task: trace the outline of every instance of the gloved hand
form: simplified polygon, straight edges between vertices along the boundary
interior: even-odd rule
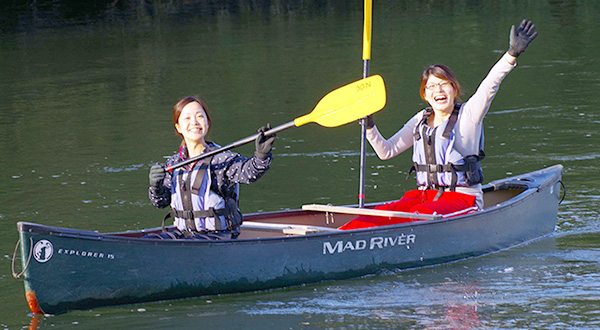
[[[256,157],[262,160],[266,159],[272,148],[272,146],[276,137],[275,134],[266,137],[263,133],[271,129],[271,125],[267,123],[267,125],[262,127],[258,130],[259,134],[255,141],[256,149],[255,153]]]
[[[373,128],[375,125],[374,121],[371,114],[366,117],[365,125],[366,123],[366,128],[369,129]]]
[[[524,52],[528,45],[536,38],[538,34],[535,30],[535,25],[530,21],[524,19],[516,30],[514,24],[511,28],[509,39],[509,46],[508,53],[513,56],[517,57]]]
[[[158,188],[160,187],[166,175],[166,174],[165,170],[163,166],[159,164],[154,164],[156,165],[151,166],[149,174],[149,182],[151,187]]]

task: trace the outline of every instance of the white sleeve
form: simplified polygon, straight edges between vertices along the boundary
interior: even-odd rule
[[[502,81],[507,75],[516,65],[510,64],[505,57],[509,55],[505,54],[490,70],[488,74],[479,86],[476,92],[469,99],[464,106],[462,115],[468,117],[471,123],[480,123],[483,119],[489,109],[490,105],[496,94]]]
[[[368,129],[366,135],[367,139],[380,159],[386,160],[396,156],[410,148],[413,144],[413,132],[415,127],[422,116],[422,111],[420,113],[414,116],[397,132],[389,139],[385,139],[378,130],[376,126],[371,129]]]

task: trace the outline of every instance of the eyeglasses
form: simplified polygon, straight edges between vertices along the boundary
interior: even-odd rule
[[[436,87],[437,86],[441,87],[443,89],[451,85],[452,84],[448,81],[442,81],[438,83],[434,83],[428,84],[425,86],[425,89],[430,90],[434,90]]]

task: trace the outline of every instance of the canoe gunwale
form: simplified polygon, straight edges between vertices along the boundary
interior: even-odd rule
[[[320,232],[310,233],[305,235],[255,238],[248,238],[216,241],[206,240],[166,240],[125,236],[119,236],[119,233],[108,233],[104,234],[96,231],[90,231],[66,228],[54,227],[25,222],[18,222],[19,228],[31,228],[26,232],[31,233],[45,234],[60,237],[111,242],[116,242],[134,244],[157,245],[179,245],[188,246],[197,245],[244,244],[260,242],[263,243],[293,240],[305,240],[317,236],[319,237],[334,238],[338,236],[352,236],[356,234],[372,234],[376,233],[383,234],[388,231],[394,231],[400,228],[412,228],[424,226],[431,226],[441,223],[460,221],[466,218],[481,218],[501,212],[505,209],[517,206],[519,204],[526,202],[529,197],[540,190],[536,187],[532,187],[520,193],[508,200],[472,214],[459,215],[455,217],[424,221],[418,221],[360,229],[346,230],[342,230],[335,232]],[[316,212],[308,211],[311,213],[322,213]],[[297,212],[306,212],[300,210]]]

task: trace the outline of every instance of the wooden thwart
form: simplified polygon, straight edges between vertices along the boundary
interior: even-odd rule
[[[335,232],[339,231],[338,229],[325,227],[316,226],[300,225],[287,224],[269,223],[265,223],[249,221],[244,221],[242,225],[241,224],[241,229],[246,229],[266,231],[275,232],[281,232],[287,235],[304,235],[313,233],[324,232]]]
[[[314,204],[302,205],[302,210],[336,213],[360,215],[376,216],[387,217],[396,217],[417,219],[430,220],[438,220],[443,218],[442,215],[422,214],[406,212],[381,210],[361,208],[348,207]]]

